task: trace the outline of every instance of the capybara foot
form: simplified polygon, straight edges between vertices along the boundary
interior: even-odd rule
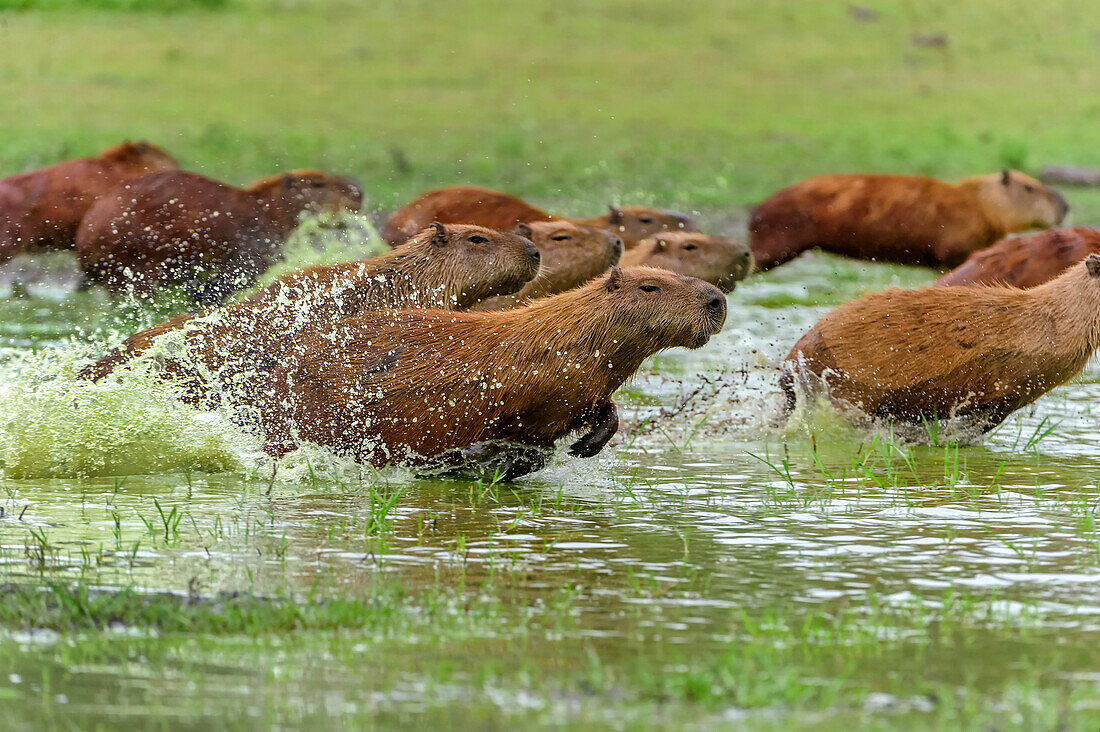
[[[433,458],[428,465],[429,469],[441,469],[444,474],[473,474],[479,477],[489,476],[509,481],[541,469],[547,465],[553,452],[552,449],[501,440],[493,440],[476,443],[467,447],[449,450]]]
[[[572,444],[568,451],[569,455],[576,457],[588,458],[597,455],[617,432],[619,425],[619,418],[616,405],[611,400],[597,406],[590,424],[592,429]]]

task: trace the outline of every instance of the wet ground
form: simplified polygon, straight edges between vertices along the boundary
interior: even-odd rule
[[[532,722],[632,728],[958,726],[1094,728],[1100,705],[1100,540],[1096,526],[1100,466],[1092,408],[1100,389],[1097,366],[1017,415],[976,446],[911,446],[846,427],[826,411],[780,425],[775,365],[804,330],[836,304],[868,290],[928,283],[934,273],[813,255],[753,279],[730,296],[727,329],[700,352],[671,351],[651,361],[622,395],[625,430],[598,459],[568,460],[512,484],[417,478],[397,470],[376,473],[308,451],[271,473],[249,440],[212,416],[193,413],[144,388],[75,397],[70,375],[80,349],[67,338],[98,323],[108,303],[98,292],[61,295],[54,284],[0,301],[0,334],[7,345],[0,465],[0,582],[64,597],[74,585],[107,596],[123,587],[165,593],[198,607],[240,592],[259,603],[371,600],[370,622],[273,629],[260,609],[237,631],[164,629],[151,610],[143,622],[84,623],[95,613],[78,598],[63,622],[21,616],[0,637],[0,697],[11,728],[103,725],[226,727],[401,724],[501,729]]]

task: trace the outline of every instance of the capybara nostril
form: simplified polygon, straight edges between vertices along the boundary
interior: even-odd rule
[[[539,250],[533,243],[528,243],[525,248],[525,252],[537,263],[539,263],[541,259],[541,254]]]
[[[720,297],[713,297],[707,304],[708,309],[716,313],[721,313],[725,311],[726,305],[725,299]]]
[[[623,252],[624,246],[622,239],[617,235],[612,234],[612,248],[613,256],[617,262],[621,257]]]
[[[1070,208],[1067,200],[1060,194],[1056,194],[1059,207],[1058,223],[1061,223],[1069,212]]]

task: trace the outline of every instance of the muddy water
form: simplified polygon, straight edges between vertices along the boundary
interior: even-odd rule
[[[988,712],[1016,724],[1024,688],[1041,714],[1047,689],[1053,689],[1056,710],[1088,710],[1097,697],[1095,644],[1100,637],[1100,541],[1096,530],[1099,466],[1093,408],[1100,386],[1096,365],[972,447],[911,447],[850,429],[826,413],[779,426],[774,366],[803,331],[834,305],[868,290],[927,283],[929,272],[811,256],[742,285],[731,297],[727,329],[701,352],[672,351],[653,360],[622,394],[627,430],[598,459],[558,461],[546,470],[506,486],[365,470],[309,452],[271,475],[251,442],[214,418],[117,394],[92,398],[112,405],[99,424],[75,415],[65,377],[20,383],[27,369],[60,368],[76,347],[64,339],[104,309],[95,293],[0,300],[0,323],[12,363],[36,348],[50,355],[8,376],[6,436],[11,439],[0,484],[0,582],[71,581],[209,596],[220,591],[364,597],[399,584],[410,596],[437,591],[467,607],[492,606],[499,615],[429,638],[420,629],[382,638],[347,633],[244,637],[157,637],[136,627],[88,636],[13,632],[0,641],[0,699],[18,724],[80,722],[313,724],[330,718],[504,727],[519,720],[649,726],[723,723],[781,727],[832,720],[924,719],[949,707],[955,722]],[[773,684],[754,697],[740,680],[725,701],[720,680],[706,675],[729,653],[741,654],[724,673]],[[685,695],[660,683],[696,673],[706,690]],[[849,619],[818,640],[806,630],[814,619]],[[823,688],[862,692],[833,700]],[[80,455],[86,477],[71,477]],[[657,681],[635,678],[644,667]]]

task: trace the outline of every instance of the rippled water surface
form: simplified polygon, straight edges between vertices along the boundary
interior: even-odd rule
[[[68,633],[13,629],[0,640],[0,701],[17,724],[76,723],[307,724],[329,719],[500,727],[531,720],[623,726],[962,724],[987,718],[997,725],[1083,724],[1096,712],[1100,626],[1100,541],[1096,529],[1100,467],[1092,405],[1100,390],[1095,364],[974,446],[911,447],[845,427],[825,411],[779,426],[775,366],[801,333],[834,305],[868,290],[927,283],[933,273],[812,256],[754,279],[730,295],[727,329],[701,352],[671,351],[652,360],[620,396],[627,428],[598,459],[568,460],[512,484],[416,478],[398,471],[378,473],[305,455],[271,475],[251,444],[211,416],[148,407],[124,395],[100,422],[75,418],[70,391],[24,390],[3,408],[18,411],[0,483],[0,582],[30,585],[77,582],[98,589],[130,587],[203,599],[241,591],[267,597],[369,598],[400,589],[410,621],[374,630],[217,634],[164,633],[120,624],[107,631]],[[69,335],[108,306],[95,292],[61,296],[47,288],[0,302],[0,322],[10,362],[42,349],[63,380]],[[94,477],[63,477],[65,465],[103,443],[135,464],[179,466],[136,475],[118,465]],[[177,452],[153,462],[126,434],[149,435],[156,450]],[[52,475],[17,478],[15,465],[54,465]],[[195,468],[213,455],[225,463],[220,473]],[[164,438],[158,419],[180,431]],[[7,397],[20,376],[8,370]]]

